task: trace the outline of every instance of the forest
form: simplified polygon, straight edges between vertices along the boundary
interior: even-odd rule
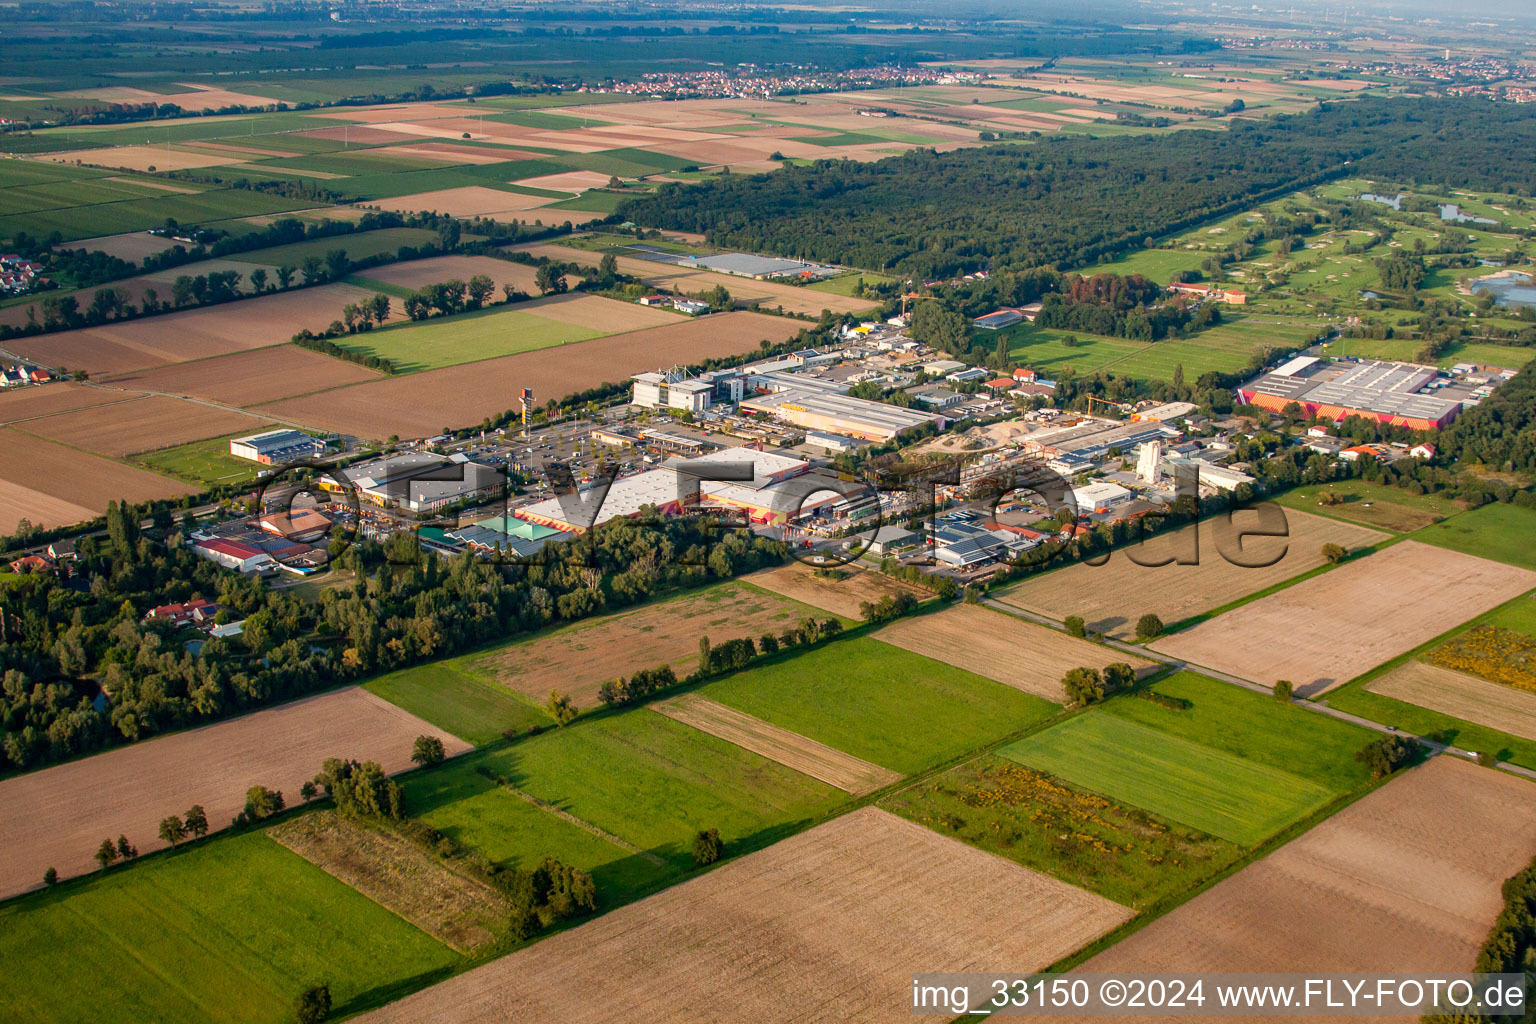
[[[724,174],[704,183],[666,185],[654,196],[635,198],[620,208],[619,217],[667,229],[706,233],[711,244],[935,278],[981,269],[1012,270],[1043,266],[1065,269],[1088,264],[1290,191],[1347,174],[1529,195],[1536,187],[1536,167],[1523,157],[1536,146],[1536,121],[1515,105],[1460,98],[1370,100],[1324,103],[1304,114],[1261,121],[1237,120],[1228,132],[1191,131],[1106,138],[1064,136],[942,153],[920,148],[876,163],[827,160],[756,175]]]

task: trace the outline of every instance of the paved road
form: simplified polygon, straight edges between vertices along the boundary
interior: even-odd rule
[[[1303,709],[1385,734],[1413,738],[1430,750],[1430,756],[1446,753],[1476,762],[1476,756],[1470,751],[1410,733],[1330,707],[1323,701],[1292,699],[1292,704]],[[1106,646],[1143,658],[1154,660],[1175,671],[1188,669],[1229,684],[1267,695],[1273,695],[1271,687],[1204,666],[1167,657],[1144,646],[1132,644],[1107,636],[1100,641]],[[1061,630],[1060,624],[1044,616],[1004,604],[988,597],[983,603],[1006,614],[1054,629]],[[1536,771],[1506,762],[1499,762],[1496,767],[1500,770],[1536,781]]]

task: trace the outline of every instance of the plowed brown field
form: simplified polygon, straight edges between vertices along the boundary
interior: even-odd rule
[[[1501,885],[1536,856],[1536,785],[1441,755],[1355,803],[1271,855],[1251,865],[1081,966],[1091,972],[1265,971],[1389,972],[1468,972],[1502,905]]]
[[[408,997],[360,1019],[371,1024],[517,1024],[568,1019],[574,1006],[586,1022],[667,1021],[671,1024],[710,1024],[725,1019],[771,1024],[795,1021],[910,1022],[913,971],[1028,970],[1041,968],[1130,918],[1128,909],[873,808],[863,808],[641,901]]]
[[[1244,542],[1241,553],[1244,561],[1267,561],[1285,552],[1271,565],[1254,568],[1234,564],[1221,555],[1221,545],[1235,552],[1235,540],[1227,542],[1212,520],[1149,540],[1143,545],[1116,551],[1102,567],[1078,563],[1034,577],[999,592],[997,599],[1002,603],[1060,620],[1075,614],[1084,617],[1087,629],[1126,639],[1133,638],[1136,620],[1144,613],[1156,613],[1166,625],[1221,606],[1323,565],[1322,544],[1332,542],[1353,550],[1384,540],[1388,534],[1284,508],[1289,537],[1253,537]],[[1198,565],[1155,564],[1184,552],[1198,532]],[[1232,521],[1238,529],[1256,527],[1258,513],[1236,513]],[[1149,565],[1133,563],[1132,555]]]
[[[862,620],[860,605],[864,602],[877,602],[884,597],[906,592],[921,600],[932,595],[927,591],[865,568],[849,566],[833,570],[847,575],[842,578],[823,578],[815,575],[815,570],[799,562],[751,574],[743,579],[755,586],[849,619]]]
[[[12,502],[0,502],[0,533],[11,534],[20,518],[55,526],[66,525],[103,513],[110,500],[126,500],[132,503],[196,493],[196,487],[6,428],[0,430],[0,479],[12,486]],[[83,507],[91,515],[64,521],[57,518]]]
[[[72,446],[111,456],[120,456],[263,427],[271,421],[264,418],[173,398],[154,396],[90,408],[27,421],[23,426],[27,432]]]
[[[237,406],[251,405],[381,378],[380,374],[362,366],[290,345],[285,345],[167,366],[105,378],[103,383],[136,391],[149,391],[191,396]]]
[[[125,834],[144,854],[165,844],[157,837],[160,820],[201,803],[213,830],[223,828],[243,808],[246,790],[257,784],[281,790],[290,802],[298,802],[300,784],[313,777],[328,756],[378,761],[389,773],[409,769],[413,740],[421,734],[441,736],[450,756],[466,750],[470,745],[356,686],[181,733],[160,737],[0,782],[0,846],[7,854],[0,862],[0,897],[41,886],[44,871],[52,865],[64,878],[93,870],[92,855],[102,838]]]
[[[1153,644],[1160,653],[1269,685],[1281,679],[1291,680],[1300,695],[1311,696],[1335,687],[1465,621],[1536,586],[1535,572],[1412,541],[1405,541],[1231,611]]]
[[[1065,700],[1061,679],[1070,669],[1082,666],[1101,668],[1116,661],[1130,664],[1141,675],[1154,671],[1155,663],[998,612],[975,606],[959,605],[928,614],[899,620],[871,634],[874,638],[994,680],[1060,704]]]
[[[899,774],[850,755],[722,704],[694,694],[686,695],[649,704],[650,709],[708,734],[722,739],[857,796],[899,780]]]
[[[1370,691],[1528,739],[1536,740],[1536,695],[1453,670],[1415,660],[1407,663],[1368,683],[1366,687]]]

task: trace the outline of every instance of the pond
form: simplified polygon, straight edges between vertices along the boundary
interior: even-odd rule
[[[1536,288],[1529,273],[1507,272],[1467,282],[1474,294],[1485,290],[1494,293],[1497,306],[1517,309],[1536,304]]]

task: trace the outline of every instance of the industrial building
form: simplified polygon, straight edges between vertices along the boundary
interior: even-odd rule
[[[221,537],[213,537],[193,542],[192,547],[195,554],[227,568],[243,572],[253,572],[272,567],[274,560],[271,554],[252,545]]]
[[[471,461],[462,454],[445,457],[427,453],[407,453],[376,460],[350,469],[343,474],[321,476],[318,486],[330,491],[354,489],[360,498],[384,508],[400,508],[415,513],[431,512],[464,502],[478,501],[505,494],[506,476],[500,469]]]
[[[281,429],[231,440],[229,444],[230,455],[267,465],[276,465],[323,454],[326,446],[324,441],[293,429]]]
[[[909,409],[834,393],[818,393],[797,389],[746,398],[739,404],[742,411],[768,415],[806,429],[823,433],[842,434],[870,441],[883,442],[928,423],[936,423],[941,430],[945,424],[943,415]]]
[[[1237,389],[1239,401],[1280,414],[1294,402],[1307,415],[1327,418],[1336,422],[1355,415],[1382,423],[1424,430],[1444,428],[1458,415],[1466,401],[1474,398],[1472,385],[1443,378],[1435,367],[1373,360],[1333,362],[1310,356],[1299,356]]]
[[[685,379],[680,373],[647,372],[633,375],[632,404],[645,408],[656,409],[676,409],[697,415],[709,408],[712,403],[715,387],[713,383],[700,379]]]

